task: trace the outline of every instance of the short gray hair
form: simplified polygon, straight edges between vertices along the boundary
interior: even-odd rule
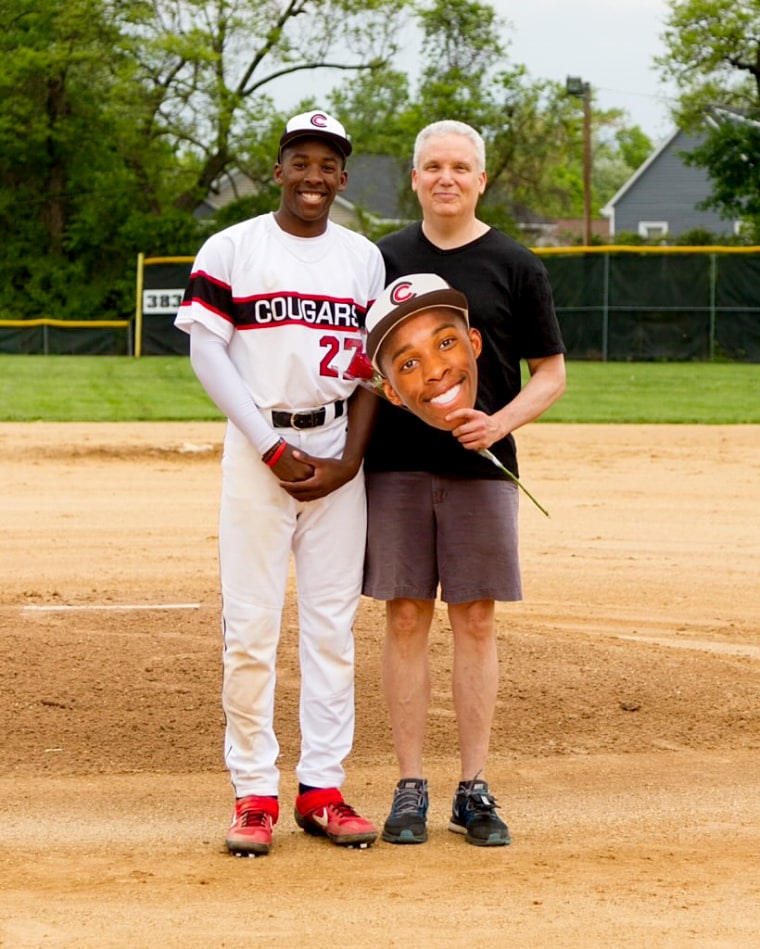
[[[420,152],[424,145],[430,138],[439,137],[451,134],[458,134],[468,139],[474,145],[478,165],[477,172],[485,171],[485,144],[481,135],[473,128],[465,123],[454,120],[442,120],[429,124],[418,133],[415,143],[413,155],[413,167],[418,170]]]

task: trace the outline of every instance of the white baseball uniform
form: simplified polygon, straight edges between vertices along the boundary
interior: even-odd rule
[[[226,718],[225,758],[237,796],[278,794],[278,744],[273,727],[276,656],[291,553],[294,557],[298,590],[301,672],[301,751],[296,773],[300,783],[315,787],[341,787],[344,777],[342,762],[352,746],[354,722],[353,623],[361,590],[366,522],[363,472],[331,494],[316,501],[296,502],[260,458],[281,437],[314,456],[341,457],[346,439],[346,401],[358,384],[345,374],[354,352],[361,346],[360,327],[368,307],[384,288],[384,265],[378,249],[365,238],[330,221],[323,235],[302,239],[282,231],[270,213],[236,225],[210,237],[198,253],[175,325],[191,334],[191,356],[201,382],[228,418],[223,452],[219,544],[223,607],[224,657],[223,706]],[[274,426],[272,413],[300,413],[324,408],[325,423],[306,429]]]

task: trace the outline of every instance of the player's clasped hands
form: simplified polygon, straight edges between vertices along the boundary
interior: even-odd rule
[[[351,479],[357,472],[340,459],[316,457],[298,449],[293,449],[288,445],[280,458],[272,468],[273,473],[279,478],[281,487],[296,500],[303,501],[317,500],[329,494]]]

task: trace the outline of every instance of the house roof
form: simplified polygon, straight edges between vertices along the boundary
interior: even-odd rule
[[[621,187],[599,212],[606,217],[610,217],[617,203],[633,186],[638,180],[659,157],[673,142],[682,131],[676,126],[671,132],[638,168],[633,174]]]
[[[340,197],[370,214],[376,218],[386,220],[401,220],[404,216],[401,206],[401,196],[408,188],[408,176],[399,162],[391,156],[372,154],[353,154],[348,163],[348,184]]]
[[[683,134],[683,130],[676,126],[662,141],[657,147],[600,211],[605,217],[610,217],[613,213],[616,204],[635,184],[638,180],[659,157],[666,149],[670,147],[679,134]],[[760,122],[750,118],[740,110],[718,106],[711,106],[705,110],[706,119],[709,124],[716,128],[720,121],[744,122],[760,127]]]

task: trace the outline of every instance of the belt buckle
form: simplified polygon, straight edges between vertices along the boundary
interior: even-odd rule
[[[291,417],[291,426],[295,429],[299,430],[313,427],[313,413],[309,412],[305,412],[303,413],[293,413]]]

